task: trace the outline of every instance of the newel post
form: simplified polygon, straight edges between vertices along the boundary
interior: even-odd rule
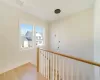
[[[37,72],[39,72],[39,48],[37,48]]]

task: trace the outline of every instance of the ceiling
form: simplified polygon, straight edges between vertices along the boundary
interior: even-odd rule
[[[64,16],[68,16],[70,15],[84,10],[89,8],[93,7],[94,0],[1,0],[9,4],[19,8],[23,10],[28,12],[29,13],[33,14],[33,15],[38,17],[44,20],[49,21],[55,20],[61,18],[66,17]],[[58,14],[54,14],[54,10],[57,9],[61,9],[61,13],[57,15]]]

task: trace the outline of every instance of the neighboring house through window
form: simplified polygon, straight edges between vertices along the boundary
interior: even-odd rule
[[[20,28],[21,42],[21,48],[32,48],[33,46],[33,26],[29,24],[20,24]]]
[[[37,46],[41,46],[44,45],[44,28],[43,27],[38,27],[37,25],[36,27],[33,27],[33,25],[30,24],[20,24],[20,42],[21,43],[20,46],[21,48],[33,48],[34,45],[33,45],[33,43],[36,43]],[[35,36],[33,34],[35,34]],[[36,30],[34,31],[34,30]],[[34,29],[35,28],[35,29]],[[35,32],[35,33],[34,33]],[[34,38],[35,37],[35,38]],[[35,40],[34,39],[35,39]],[[35,41],[35,42],[34,42]]]
[[[35,32],[36,38],[36,44],[37,46],[45,44],[44,43],[44,28],[42,27],[37,27],[39,26],[35,27],[35,30],[36,34]]]

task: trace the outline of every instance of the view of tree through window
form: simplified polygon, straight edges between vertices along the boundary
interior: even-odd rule
[[[43,45],[44,41],[44,37],[43,36],[44,32],[44,28],[40,27],[36,27],[35,29],[36,35],[35,33],[36,37],[36,45]]]
[[[25,48],[30,47],[28,48],[33,47],[33,26],[28,24],[22,24],[20,25],[21,39],[21,47],[23,48]]]

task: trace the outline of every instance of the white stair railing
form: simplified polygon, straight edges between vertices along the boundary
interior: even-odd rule
[[[100,80],[100,64],[95,62],[90,62],[92,61],[85,60],[78,58],[76,58],[72,56],[65,55],[63,54],[50,51],[41,49],[38,48],[37,51],[37,72],[39,72],[48,80]]]

